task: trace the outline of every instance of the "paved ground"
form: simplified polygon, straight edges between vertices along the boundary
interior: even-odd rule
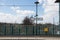
[[[0,40],[60,40],[60,37],[0,37]]]

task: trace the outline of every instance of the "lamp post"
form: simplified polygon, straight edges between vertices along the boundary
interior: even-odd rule
[[[36,6],[36,36],[37,34],[37,24],[38,12],[38,6],[39,2],[37,1],[35,2]]]
[[[59,28],[60,28],[60,0],[56,0],[55,3],[59,3]],[[59,30],[60,30],[60,29]]]
[[[56,2],[60,2],[60,0],[56,0],[55,2],[58,3]]]

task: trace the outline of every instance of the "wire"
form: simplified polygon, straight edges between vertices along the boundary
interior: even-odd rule
[[[35,5],[0,5],[1,6],[37,6]],[[60,6],[58,5],[44,5],[47,6]],[[40,6],[42,5],[37,5]]]
[[[34,5],[0,5],[1,6],[36,6]]]

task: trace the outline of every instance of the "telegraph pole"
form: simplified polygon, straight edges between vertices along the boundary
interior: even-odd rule
[[[38,6],[39,2],[37,1],[35,2],[36,6],[36,36],[37,34],[37,24],[38,12]]]

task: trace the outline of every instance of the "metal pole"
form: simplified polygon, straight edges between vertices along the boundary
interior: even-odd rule
[[[37,23],[38,13],[37,15],[38,11],[38,3],[40,2],[37,1],[35,2],[36,6],[36,36],[37,34]]]
[[[53,18],[53,36],[54,34],[54,16]]]
[[[26,27],[26,36],[27,34],[27,25]]]
[[[34,25],[33,27],[33,37],[34,35]]]
[[[37,34],[37,15],[38,17],[37,10],[37,3],[36,6],[36,36]]]
[[[59,29],[60,27],[60,2],[59,4]]]
[[[56,0],[55,3],[59,3],[59,27],[57,28],[60,28],[60,1],[58,0]],[[60,29],[58,29],[59,30],[60,32]]]
[[[20,34],[20,25],[19,27],[19,36]]]
[[[11,23],[12,29],[12,36],[13,34],[13,29],[14,25],[13,27],[14,23],[13,25]]]
[[[5,24],[5,36],[6,34],[6,22]]]

